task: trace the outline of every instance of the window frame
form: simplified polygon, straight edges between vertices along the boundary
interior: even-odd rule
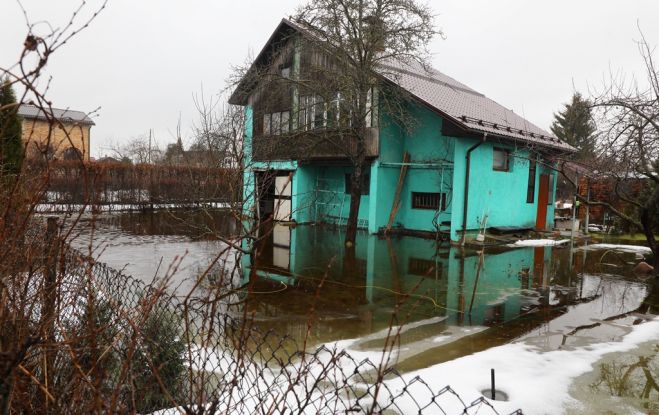
[[[510,156],[511,154],[510,150],[498,147],[493,147],[493,158],[492,167],[493,171],[504,172],[510,172]],[[504,160],[504,167],[498,167],[494,164],[496,159],[495,156],[496,153],[502,153],[505,155]]]
[[[548,175],[548,187],[547,192],[548,190],[547,201],[547,205],[549,206],[553,205],[554,201],[554,189],[555,175],[551,173],[549,174]]]
[[[535,159],[529,159],[529,173],[527,185],[527,190],[526,203],[531,204],[535,203],[535,190],[537,179],[537,164]]]
[[[445,192],[421,192],[411,191],[411,203],[412,209],[440,211],[446,211],[447,197]],[[425,198],[429,198],[430,203],[425,203],[422,199]],[[435,197],[437,198],[436,203],[435,202]]]
[[[262,130],[263,136],[268,136],[272,135],[271,124],[271,118],[272,114],[270,113],[266,113],[264,114],[263,115],[263,121]]]

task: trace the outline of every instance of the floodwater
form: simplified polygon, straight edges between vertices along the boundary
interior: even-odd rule
[[[133,212],[84,216],[78,220],[70,237],[72,246],[108,265],[146,283],[151,283],[156,278],[169,278],[171,287],[184,295],[188,292],[195,277],[207,271],[212,263],[217,262],[217,267],[230,266],[235,262],[233,252],[219,239],[236,233],[236,223],[227,211],[164,211]]]
[[[659,286],[655,279],[637,277],[631,269],[642,257],[638,252],[624,252],[568,246],[515,248],[495,247],[462,249],[430,240],[408,237],[381,238],[359,233],[355,250],[345,250],[342,230],[321,226],[299,226],[295,228],[277,225],[258,242],[256,257],[242,257],[241,283],[252,282],[243,304],[260,329],[284,333],[309,346],[349,339],[359,339],[350,346],[359,351],[380,351],[389,333],[388,327],[405,324],[396,339],[400,346],[396,363],[397,369],[404,372],[423,368],[514,341],[521,341],[545,350],[566,349],[619,339],[629,333],[641,314],[659,309]],[[220,264],[235,265],[233,254],[218,237],[227,237],[236,232],[236,221],[224,211],[213,212],[159,212],[106,215],[95,218],[93,237],[84,220],[75,245],[82,249],[92,248],[100,260],[146,281],[172,273],[170,265],[179,262],[174,281],[181,291],[224,250]],[[582,397],[611,394],[619,381],[612,378],[625,368],[634,367],[619,396],[638,400],[646,374],[657,383],[657,341],[632,353],[606,357],[593,372],[577,380],[569,393]],[[593,405],[593,414],[607,407]],[[638,365],[637,361],[646,362],[646,370]],[[658,390],[647,396],[656,398]],[[644,411],[649,406],[638,404]]]

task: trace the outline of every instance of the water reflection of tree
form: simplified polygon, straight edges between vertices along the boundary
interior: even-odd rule
[[[605,392],[617,397],[641,398],[644,402],[643,407],[653,413],[659,410],[659,386],[654,376],[659,373],[659,360],[657,356],[659,352],[659,345],[655,345],[651,356],[624,356],[617,360],[599,365],[600,374],[598,379],[589,385],[592,392]]]

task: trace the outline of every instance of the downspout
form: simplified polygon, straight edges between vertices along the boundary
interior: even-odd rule
[[[462,227],[462,238],[460,244],[464,246],[466,240],[467,222],[467,218],[469,195],[470,168],[471,156],[472,151],[473,151],[485,142],[487,138],[487,133],[484,131],[482,140],[476,143],[469,148],[466,153],[465,181],[464,192],[463,210]]]

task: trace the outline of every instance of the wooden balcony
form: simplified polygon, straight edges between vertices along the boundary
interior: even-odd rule
[[[336,131],[319,130],[321,131],[297,132],[285,135],[267,136],[254,136],[252,145],[253,159],[257,161],[284,160],[299,160],[303,161],[316,160],[347,160],[350,154],[356,154],[356,137]],[[368,128],[365,144],[367,158],[376,158],[379,154],[379,132],[377,128]]]

